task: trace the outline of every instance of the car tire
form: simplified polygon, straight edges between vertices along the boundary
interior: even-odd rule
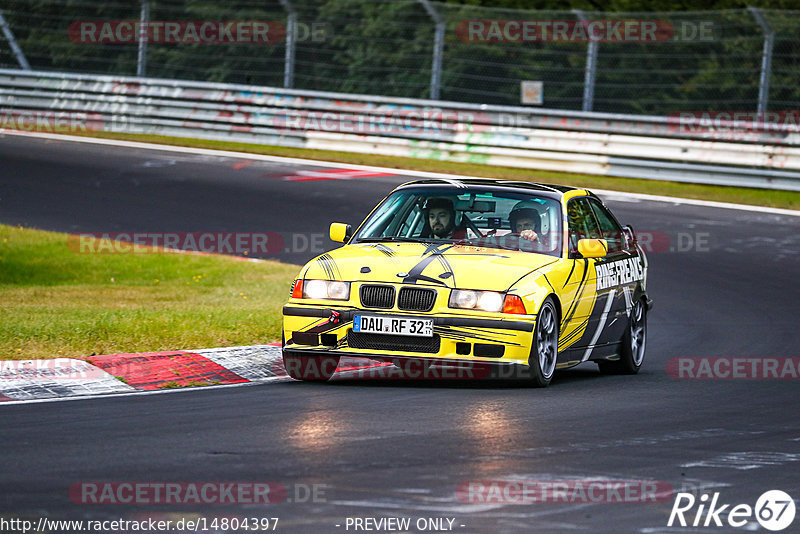
[[[289,355],[284,352],[283,357],[284,366],[288,375],[292,378],[297,380],[322,382],[327,381],[334,375],[340,359],[340,356],[307,356]]]
[[[548,297],[543,303],[538,312],[532,340],[527,376],[531,386],[536,387],[547,387],[550,383],[555,370],[558,354],[559,323],[556,308],[552,298]]]
[[[647,308],[644,300],[639,298],[633,305],[626,330],[623,336],[619,360],[603,360],[597,362],[600,372],[606,374],[637,374],[642,365],[646,348],[647,332]]]

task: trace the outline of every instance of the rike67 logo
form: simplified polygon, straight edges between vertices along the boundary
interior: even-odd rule
[[[791,525],[795,518],[796,509],[794,501],[787,493],[780,490],[770,490],[762,494],[757,500],[753,508],[748,504],[741,504],[733,505],[720,502],[720,493],[716,492],[711,496],[704,494],[697,498],[691,493],[680,492],[676,496],[669,518],[667,526],[696,527],[731,527],[736,528],[752,526],[754,518],[763,528],[772,531],[782,531]]]

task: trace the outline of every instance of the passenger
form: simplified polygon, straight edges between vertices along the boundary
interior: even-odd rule
[[[453,202],[445,198],[431,198],[426,202],[424,210],[425,214],[426,227],[423,231],[423,237],[434,237],[442,239],[466,239],[466,231],[462,228],[455,225],[456,214]]]

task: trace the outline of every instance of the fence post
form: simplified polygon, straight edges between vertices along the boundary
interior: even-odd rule
[[[591,39],[591,35],[589,35],[589,42],[587,50],[587,55],[585,73],[584,87],[582,103],[582,111],[592,111],[593,106],[594,92],[596,76],[596,68],[599,42]],[[580,22],[586,22],[587,18],[583,10],[573,10]]]
[[[16,41],[14,35],[6,21],[1,11],[0,12],[0,26],[6,39],[9,43],[10,47],[22,69],[25,70],[32,70],[23,52]]]
[[[430,89],[429,97],[434,100],[440,100],[440,95],[444,40],[446,25],[445,20],[430,3],[429,0],[419,0],[429,15],[435,23],[435,28]]]
[[[295,63],[296,36],[297,16],[297,12],[290,0],[279,0],[287,14],[286,43],[284,71],[284,83],[283,87],[288,89],[293,87],[293,83]]]
[[[774,32],[758,8],[754,7],[748,7],[748,9],[753,15],[757,22],[764,32],[764,40],[762,56],[762,61],[759,85],[759,93],[757,107],[757,111],[758,117],[762,120],[767,110],[769,95],[769,88],[771,73],[771,65],[774,41]]]
[[[147,24],[149,20],[149,13],[150,9],[149,0],[141,0],[140,26],[138,40],[137,72],[137,76],[142,77],[146,76],[147,45],[149,32],[148,31]]]

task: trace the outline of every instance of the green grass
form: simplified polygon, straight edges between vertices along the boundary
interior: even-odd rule
[[[800,192],[694,184],[665,181],[614,177],[547,171],[422,159],[283,147],[219,141],[135,134],[114,134],[106,132],[98,132],[88,136],[181,146],[224,150],[354,164],[464,175],[531,181],[640,193],[793,209],[800,209]]]
[[[168,253],[164,252],[101,254],[79,253],[67,246],[67,235],[30,229],[0,225],[0,359],[25,359],[84,356],[123,352],[143,352],[270,343],[280,340],[281,308],[288,296],[289,286],[300,267],[269,261],[253,261],[227,256]]]

